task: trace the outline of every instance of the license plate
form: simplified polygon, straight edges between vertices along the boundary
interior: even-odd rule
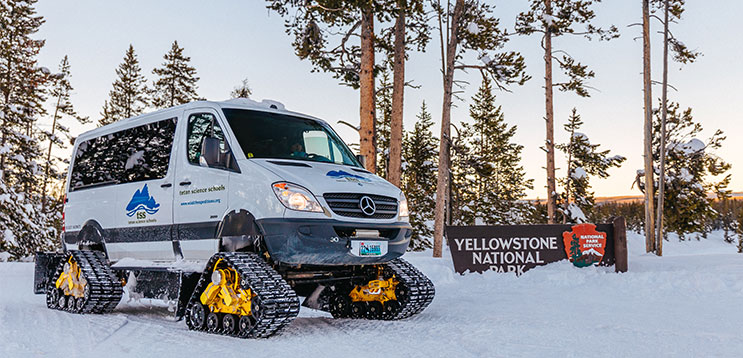
[[[354,240],[353,240],[351,243],[351,253],[356,256],[363,257],[374,257],[383,256],[387,253],[388,245],[387,241]]]

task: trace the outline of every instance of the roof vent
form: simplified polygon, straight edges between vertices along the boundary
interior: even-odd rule
[[[266,99],[261,100],[261,104],[269,108],[274,109],[281,110],[285,110],[285,106],[281,103],[277,101]]]

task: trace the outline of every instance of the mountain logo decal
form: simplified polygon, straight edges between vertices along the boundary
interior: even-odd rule
[[[606,233],[596,231],[596,225],[587,223],[574,225],[571,232],[563,232],[563,239],[567,256],[570,261],[577,267],[585,267],[599,264],[603,258],[605,252],[607,237]]]
[[[352,174],[342,170],[338,170],[336,171],[329,171],[326,176],[337,179],[339,181],[344,181],[355,182],[359,183],[364,182],[370,183],[372,180],[359,175]]]
[[[143,211],[151,215],[157,213],[159,210],[160,204],[155,201],[154,197],[150,196],[147,185],[146,183],[143,188],[137,190],[128,204],[126,208],[126,215],[130,217],[134,216],[138,211]]]

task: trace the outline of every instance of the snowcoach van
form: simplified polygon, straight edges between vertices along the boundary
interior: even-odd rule
[[[355,155],[324,120],[288,111],[279,102],[238,99],[221,102],[195,102],[120,121],[85,133],[76,139],[67,180],[64,213],[63,252],[36,254],[35,292],[46,294],[47,307],[77,313],[106,313],[116,308],[124,288],[150,298],[161,298],[175,303],[177,318],[184,317],[190,329],[239,337],[266,337],[276,333],[298,314],[300,295],[307,306],[328,311],[336,318],[402,319],[422,311],[433,300],[434,288],[430,280],[400,257],[407,249],[412,232],[406,198],[397,187],[364,169],[363,158]]]

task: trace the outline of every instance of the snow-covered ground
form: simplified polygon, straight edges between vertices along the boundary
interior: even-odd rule
[[[0,357],[30,356],[107,357],[129,356],[142,357],[252,356],[257,357],[331,357],[352,356],[375,357],[505,357],[532,356],[633,357],[666,356],[743,356],[743,254],[737,254],[733,245],[723,243],[718,234],[700,242],[667,242],[663,258],[645,254],[643,237],[631,234],[629,238],[629,273],[617,274],[606,268],[576,268],[565,261],[532,270],[520,277],[492,272],[462,276],[453,273],[450,257],[434,260],[429,253],[409,254],[405,257],[431,277],[436,285],[437,295],[430,307],[420,315],[408,320],[393,322],[354,320],[334,320],[324,313],[303,308],[300,316],[280,336],[261,340],[241,340],[188,331],[184,322],[173,321],[164,305],[139,302],[122,303],[112,315],[76,315],[46,309],[43,295],[32,295],[33,266],[29,263],[0,263]]]

